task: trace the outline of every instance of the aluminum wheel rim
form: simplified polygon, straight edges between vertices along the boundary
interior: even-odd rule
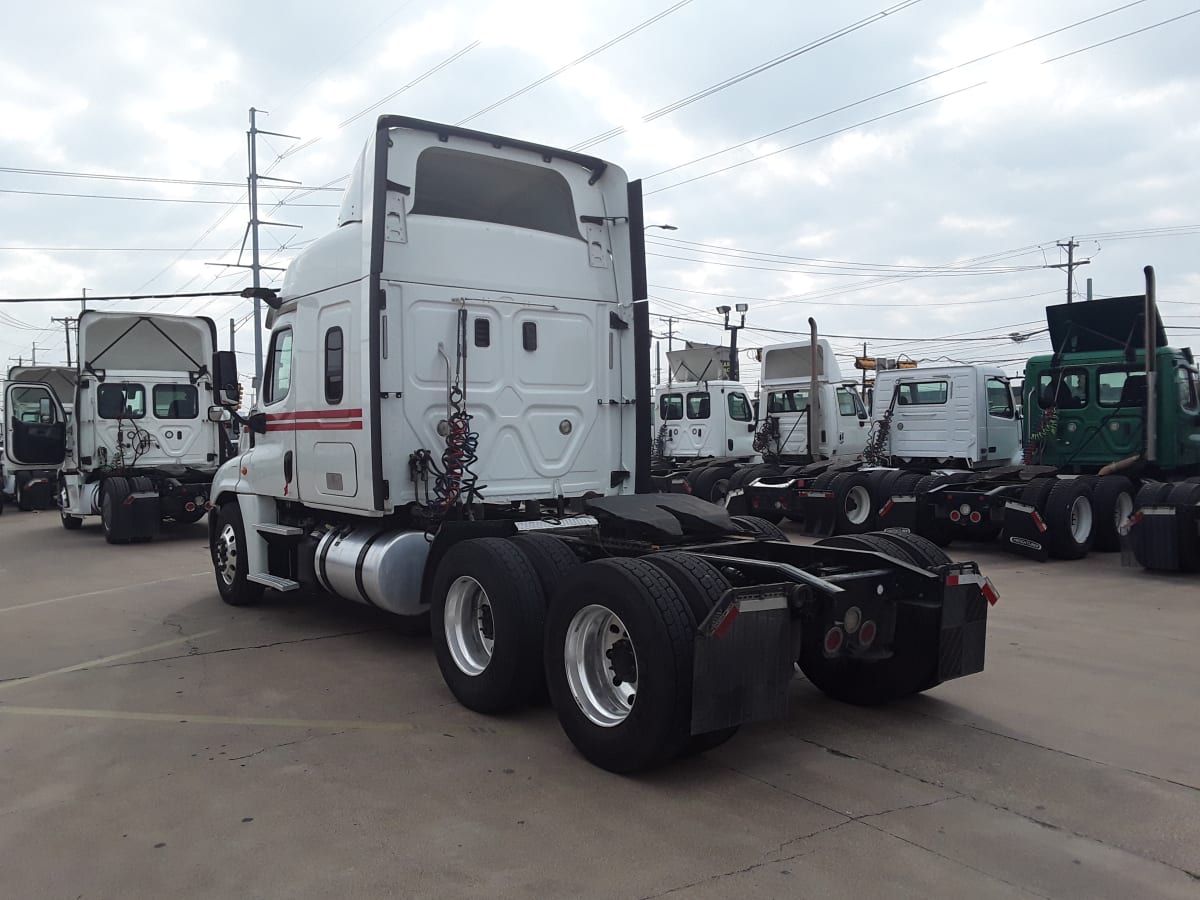
[[[218,536],[217,545],[217,558],[215,562],[217,573],[225,585],[232,586],[236,577],[238,550],[236,532],[232,523],[226,523]]]
[[[468,676],[477,676],[487,668],[492,658],[494,646],[494,623],[491,603],[485,590],[476,579],[464,575],[456,579],[448,589],[444,614],[444,632],[451,655],[457,667]]]
[[[590,722],[602,727],[616,727],[627,719],[636,701],[637,683],[637,657],[627,629],[619,617],[606,607],[594,603],[578,611],[567,628],[564,649],[564,663],[568,684],[577,705]],[[634,676],[628,680],[620,679],[615,671],[622,668],[622,659],[626,670],[631,662]]]
[[[1114,526],[1119,534],[1127,532],[1128,521],[1132,515],[1134,502],[1132,496],[1126,492],[1121,492],[1118,496],[1114,505]]]
[[[1092,532],[1092,508],[1090,500],[1085,496],[1075,497],[1070,509],[1070,529],[1072,537],[1077,543],[1084,543]]]
[[[844,505],[847,519],[853,525],[863,525],[867,520],[870,513],[870,494],[866,487],[859,485],[855,485],[847,493]]]

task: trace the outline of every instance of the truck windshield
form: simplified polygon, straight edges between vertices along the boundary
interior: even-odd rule
[[[578,225],[570,186],[562,174],[551,168],[439,147],[431,147],[421,152],[417,160],[413,205],[410,214],[471,220],[545,232],[583,240]]]

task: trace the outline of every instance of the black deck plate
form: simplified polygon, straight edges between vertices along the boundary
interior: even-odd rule
[[[629,526],[645,535],[662,538],[678,538],[687,535],[731,534],[738,531],[726,510],[722,507],[687,494],[666,493],[652,494],[623,495],[591,499],[586,502],[586,510],[603,521]]]

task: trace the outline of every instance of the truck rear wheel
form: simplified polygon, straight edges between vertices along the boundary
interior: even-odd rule
[[[680,589],[661,570],[643,559],[613,558],[584,563],[565,579],[550,605],[545,636],[546,677],[552,704],[569,739],[590,762],[609,771],[627,773],[654,767],[675,757],[689,743],[694,629],[686,601]]]
[[[1200,570],[1200,539],[1194,526],[1180,531],[1180,541],[1178,550],[1181,570],[1191,572]],[[1178,508],[1195,506],[1200,503],[1200,483],[1184,482],[1173,485],[1167,496],[1167,501]]]
[[[759,516],[730,516],[731,520],[744,533],[752,534],[763,539],[770,540],[789,541],[788,537],[777,524]]]
[[[663,571],[684,596],[693,615],[693,624],[697,629],[731,586],[727,578],[711,563],[685,552],[672,551],[645,557],[646,561]],[[732,726],[709,732],[690,736],[680,755],[687,758],[716,748],[734,736],[740,726]]]
[[[932,541],[918,534],[885,531],[876,533],[880,538],[902,544],[919,566],[931,571],[951,563],[952,559],[945,551]]]
[[[1132,482],[1127,477],[1120,475],[1109,475],[1097,478],[1093,486],[1092,499],[1095,518],[1094,529],[1094,550],[1111,552],[1120,550],[1121,529],[1127,526],[1129,520],[1133,513],[1135,492]]]
[[[1057,479],[1048,492],[1045,502],[1045,517],[1051,554],[1060,559],[1078,559],[1086,556],[1092,547],[1094,518],[1090,487],[1087,482],[1076,479]]]
[[[431,611],[434,650],[444,681],[461,704],[479,713],[500,713],[527,703],[536,692],[542,679],[542,639],[546,602],[537,571],[520,548],[504,538],[480,538],[461,541],[450,548],[440,562],[433,581]]]
[[[210,548],[218,590],[222,600],[231,606],[248,606],[262,598],[265,586],[248,581],[248,561],[246,555],[246,537],[240,508],[236,501],[229,501],[222,505],[218,514]]]
[[[913,565],[923,565],[903,542],[890,540],[888,536],[881,534],[861,534],[859,535],[840,535],[824,539],[818,542],[816,546],[825,546],[882,553]]]
[[[844,534],[861,534],[874,529],[876,509],[869,479],[864,473],[854,472],[844,472],[835,475],[829,483],[828,489],[833,491],[836,508],[837,532]]]
[[[730,479],[733,471],[730,467],[712,465],[705,468],[697,476],[692,484],[692,494],[705,500],[716,503],[722,502],[728,492]]]
[[[101,522],[106,541],[111,544],[117,544],[128,543],[130,539],[124,532],[120,525],[118,507],[130,493],[130,487],[128,479],[116,475],[103,480],[100,487],[101,499]]]

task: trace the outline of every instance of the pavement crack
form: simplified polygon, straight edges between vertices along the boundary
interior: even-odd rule
[[[366,634],[384,630],[383,628],[371,628],[285,640],[275,641],[260,644],[205,650],[192,649],[187,653],[111,664],[97,668],[113,668],[142,665],[179,659],[191,658],[238,652],[266,649],[287,645],[300,644]]]
[[[238,761],[252,758],[269,751],[295,745],[306,743],[318,738],[337,736],[346,733],[344,730],[327,733],[309,735],[299,739],[270,745],[247,754],[235,757],[229,757],[228,761]]]

